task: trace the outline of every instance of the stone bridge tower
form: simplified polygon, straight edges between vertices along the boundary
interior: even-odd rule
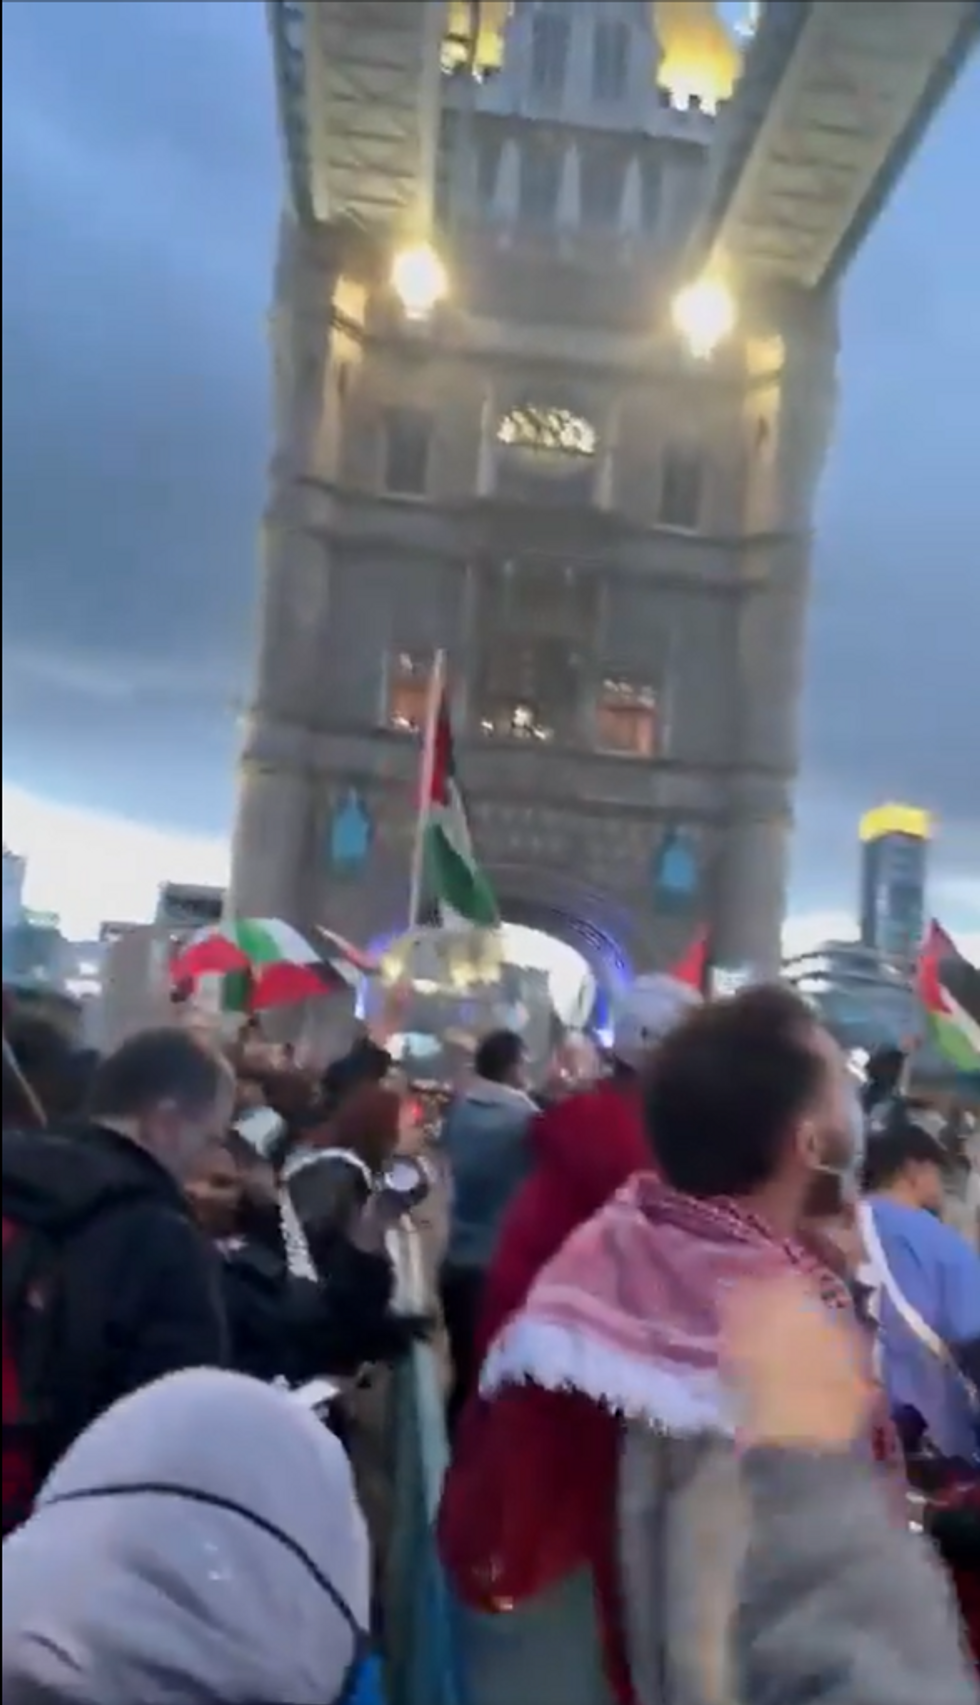
[[[715,118],[710,97],[678,107],[657,85],[649,6],[578,0],[515,9],[504,70],[488,84],[445,80],[438,195],[452,277],[450,301],[425,325],[410,324],[351,236],[284,218],[272,329],[278,421],[264,542],[260,654],[242,758],[231,899],[239,910],[324,921],[363,942],[405,923],[419,733],[434,649],[448,651],[463,779],[480,854],[495,880],[505,915],[573,940],[605,979],[670,961],[701,927],[710,927],[716,964],[767,971],[778,963],[794,780],[813,497],[832,421],[836,336],[833,299],[774,288],[742,303],[739,333],[708,363],[691,358],[670,317],[688,234],[708,192]]]

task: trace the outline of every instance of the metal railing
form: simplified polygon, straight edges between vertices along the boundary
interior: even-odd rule
[[[460,1705],[446,1585],[436,1550],[433,1530],[447,1458],[444,1399],[437,1360],[430,1346],[418,1344],[396,1371],[393,1386],[392,1424],[393,1430],[394,1519],[387,1568],[385,1645],[387,1654],[390,1705]]]

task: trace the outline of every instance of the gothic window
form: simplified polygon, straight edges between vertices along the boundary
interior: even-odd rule
[[[556,222],[560,192],[563,156],[561,149],[549,139],[529,134],[521,147],[519,211],[522,220],[531,225],[549,227]]]
[[[388,727],[400,733],[417,734],[423,731],[428,713],[431,670],[431,656],[395,651],[388,654],[385,671],[385,721]]]
[[[663,180],[661,162],[647,154],[641,160],[641,217],[644,231],[652,234],[658,229],[661,218],[663,202]]]
[[[545,636],[530,637],[516,626],[500,629],[488,639],[477,699],[478,725],[483,736],[537,745],[548,743],[573,728],[578,695],[577,661],[564,639]]]
[[[609,230],[618,229],[623,197],[625,162],[620,152],[602,141],[593,141],[582,151],[580,163],[580,202],[583,225]]]
[[[400,406],[389,410],[385,414],[384,436],[383,484],[386,491],[395,495],[420,496],[426,493],[432,420],[427,411]]]
[[[564,87],[569,53],[570,33],[568,19],[543,11],[534,18],[532,28],[531,59],[531,85],[534,91],[548,95],[560,95]]]
[[[596,714],[596,745],[601,751],[639,758],[652,758],[656,756],[659,740],[659,726],[657,697],[652,685],[618,677],[607,677],[601,683]]]
[[[629,80],[630,32],[627,22],[616,20],[599,21],[595,27],[593,42],[592,88],[593,97],[596,101],[612,103],[621,101],[626,94]]]
[[[594,457],[597,447],[597,432],[590,422],[564,408],[542,407],[527,404],[516,407],[500,420],[497,430],[497,441],[506,447],[584,457]]]
[[[554,731],[543,718],[543,712],[532,703],[516,700],[499,700],[488,706],[480,721],[480,730],[486,737],[519,740],[531,743],[546,743],[554,739]]]
[[[660,499],[659,520],[662,525],[688,531],[697,530],[701,519],[704,481],[704,461],[699,450],[689,445],[669,446],[663,458]]]

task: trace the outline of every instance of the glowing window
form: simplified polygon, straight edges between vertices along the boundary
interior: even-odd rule
[[[601,684],[596,715],[596,745],[602,751],[640,758],[654,758],[658,745],[658,710],[656,693],[650,685],[620,678],[605,678]]]
[[[597,432],[590,422],[565,409],[522,405],[501,418],[497,431],[498,443],[508,447],[586,457],[594,457],[597,447]]]
[[[528,742],[547,743],[553,739],[554,731],[542,717],[541,711],[529,703],[499,703],[491,708],[480,720],[481,733],[489,737],[512,739]]]
[[[386,672],[386,721],[388,726],[399,733],[418,734],[424,729],[428,712],[431,658],[404,652],[395,652],[388,657]]]

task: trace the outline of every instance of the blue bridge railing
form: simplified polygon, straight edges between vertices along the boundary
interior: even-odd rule
[[[454,1655],[446,1584],[436,1551],[433,1530],[447,1457],[444,1396],[437,1360],[430,1347],[421,1343],[395,1372],[393,1413],[394,1443],[394,1517],[388,1564],[385,1641],[387,1654],[390,1705],[461,1705]]]

